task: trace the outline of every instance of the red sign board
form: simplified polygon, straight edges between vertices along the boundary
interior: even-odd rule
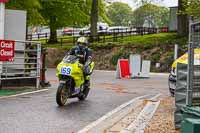
[[[15,41],[9,40],[0,40],[0,61],[13,61],[14,60],[14,56],[15,50],[14,52],[15,48]]]
[[[128,59],[120,59],[119,61],[120,73],[120,77],[123,78],[130,78],[130,71]]]
[[[0,2],[1,2],[5,3],[9,1],[7,0],[0,0]]]

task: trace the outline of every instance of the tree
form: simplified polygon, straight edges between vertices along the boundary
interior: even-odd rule
[[[188,35],[189,31],[189,24],[188,17],[191,16],[196,20],[200,20],[200,1],[198,0],[179,0],[178,3],[178,11],[179,9],[178,16],[178,34],[182,36],[184,36]]]
[[[90,11],[90,20],[91,28],[90,26],[91,36],[91,41],[93,41],[97,39],[98,32],[96,31],[98,31],[97,28],[97,23],[99,20],[99,19],[104,21],[110,24],[111,22],[107,16],[106,17],[105,10],[105,5],[103,1],[104,0],[88,0],[88,3],[90,3],[90,6],[88,7],[92,7],[90,9],[91,13]]]
[[[95,11],[95,13],[98,13],[96,6],[97,4],[99,12],[106,21],[106,16],[102,15],[104,14],[103,12],[104,10],[103,5],[101,1],[97,0],[96,1],[93,5],[95,8],[94,7],[92,11],[92,6],[93,1],[91,0],[45,0],[40,0],[41,6],[42,4],[42,10],[41,8],[40,12],[42,16],[45,20],[46,24],[49,25],[50,29],[50,36],[49,43],[56,43],[57,41],[56,29],[67,26],[72,26],[76,25],[81,26],[89,25],[90,21],[91,20],[95,18],[94,17],[99,17],[95,15],[90,12]],[[94,22],[97,23],[98,18],[96,18],[92,25],[94,28]],[[96,34],[93,30],[92,32],[94,35],[92,36],[96,36]],[[99,5],[97,2],[97,1],[99,1]]]
[[[135,3],[137,4],[135,5],[142,6],[145,4],[155,4],[155,3],[159,4],[161,2],[165,0],[131,0]]]
[[[186,9],[185,10],[186,14],[193,16],[194,18],[199,20],[200,18],[200,1],[198,0],[186,0],[188,1],[184,2],[185,3],[185,7]]]
[[[97,29],[98,15],[98,0],[92,0],[91,16],[90,19],[91,17],[91,30],[90,28],[91,32],[91,38],[92,42],[94,40],[96,40],[97,34]]]
[[[124,25],[128,25],[128,24],[131,19],[132,10],[130,6],[129,8],[129,5],[124,3],[119,2],[115,2],[111,4],[108,8],[106,13],[108,17],[112,22],[112,25],[119,26]]]
[[[8,0],[10,1],[6,4],[6,8],[8,9],[12,9],[25,10],[27,11],[27,17],[28,25],[32,25],[37,24],[45,22],[44,21],[38,10],[42,7],[41,6],[38,0]]]
[[[63,27],[68,26],[82,26],[89,25],[91,15],[94,16],[91,12],[92,6],[92,0],[33,0],[10,0],[8,4],[7,3],[7,8],[14,9],[18,9],[27,10],[28,12],[28,24],[31,25],[36,25],[40,24],[49,26],[50,30],[50,38],[48,42],[51,43],[57,43],[57,35],[56,30]],[[103,0],[97,0],[95,1],[99,1],[99,5],[97,2],[99,13],[104,20],[108,20],[104,13],[104,5],[102,1]],[[97,8],[93,8],[94,11]]]
[[[156,27],[163,27],[168,26],[169,20],[169,9],[164,7],[162,7],[155,5],[147,3],[144,3],[143,5],[139,7],[135,10],[134,9],[133,15],[132,24],[137,27],[142,27],[146,21],[147,23],[148,21],[149,26]]]
[[[186,12],[186,10],[187,0],[178,0],[178,18],[177,22],[178,20],[177,31],[178,35],[183,36],[187,36],[189,32],[189,27],[188,27],[189,25],[188,16]]]
[[[40,0],[41,5],[42,7],[40,10],[40,12],[42,16],[45,20],[46,24],[49,25],[50,29],[50,36],[49,43],[57,43],[57,35],[56,30],[59,28],[67,26],[80,25],[88,24],[89,22],[89,17],[87,13],[86,12],[87,6],[88,8],[86,1],[84,0],[69,0],[71,1],[65,0]]]

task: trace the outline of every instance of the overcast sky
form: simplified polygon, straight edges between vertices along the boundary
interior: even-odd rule
[[[178,0],[153,0],[158,2],[155,2],[155,4],[167,7],[171,7],[179,5],[178,4]],[[122,2],[127,3],[133,8],[135,8],[137,6],[134,2],[134,0],[116,0],[114,1],[118,1]]]

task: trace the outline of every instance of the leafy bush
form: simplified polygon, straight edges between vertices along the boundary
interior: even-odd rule
[[[130,55],[130,53],[122,52],[120,52],[120,53],[112,55],[111,61],[110,61],[112,65],[117,65],[118,60],[121,59],[128,59]]]

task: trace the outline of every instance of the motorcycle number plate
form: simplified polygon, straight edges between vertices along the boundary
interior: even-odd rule
[[[63,75],[71,75],[72,68],[70,67],[62,67],[61,70],[60,74],[61,73]]]

